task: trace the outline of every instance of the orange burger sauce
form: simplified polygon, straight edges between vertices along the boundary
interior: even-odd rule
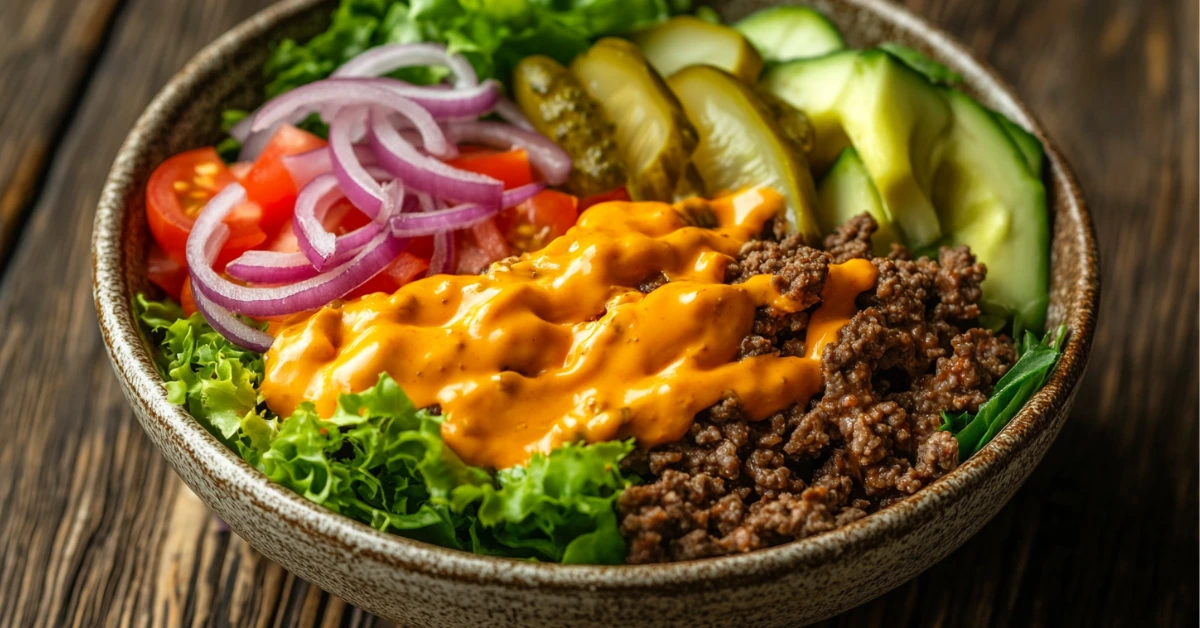
[[[566,442],[634,438],[645,448],[676,440],[685,435],[696,413],[732,393],[752,418],[761,419],[794,403],[804,403],[822,388],[820,352],[854,313],[856,294],[873,286],[877,270],[865,259],[832,266],[809,332],[810,357],[758,356],[735,361],[740,341],[750,332],[756,308],[767,306],[791,313],[801,305],[782,296],[772,277],[765,274],[736,285],[724,284],[726,268],[743,244],[761,232],[765,222],[783,210],[783,199],[772,190],[749,190],[707,203],[716,224],[698,227],[693,204],[607,202],[588,209],[570,231],[541,250],[493,266],[482,276],[435,276],[408,284],[392,295],[378,294],[336,307],[327,307],[282,329],[266,357],[267,371],[261,390],[269,407],[284,417],[307,400],[325,417],[334,411],[338,394],[371,388],[382,372],[390,373],[418,407],[441,404],[444,440],[467,463],[500,469],[526,463],[534,452],[548,452]],[[670,281],[647,295],[637,285],[660,272]]]

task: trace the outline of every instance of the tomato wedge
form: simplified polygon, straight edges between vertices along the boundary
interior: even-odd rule
[[[505,190],[532,183],[534,179],[531,166],[525,150],[515,150],[499,152],[471,147],[460,147],[460,157],[446,162],[451,166],[492,177],[503,182]]]
[[[148,182],[146,194],[147,217],[151,232],[166,255],[180,264],[186,266],[186,243],[196,217],[211,198],[235,180],[214,149],[210,147],[180,153],[168,159],[153,172]],[[236,208],[224,222],[232,229],[230,237],[218,260],[218,265],[264,242],[267,237],[260,225],[263,210],[253,203],[246,203]]]
[[[575,196],[551,190],[544,190],[525,202],[502,211],[495,220],[499,229],[511,244],[519,250],[527,252],[541,249],[552,240],[564,234],[577,221],[579,200]]]
[[[284,224],[292,215],[298,190],[281,157],[307,152],[327,145],[326,141],[317,136],[290,125],[283,125],[276,131],[253,164],[241,179],[249,198],[263,207],[263,228],[268,232],[274,231]]]

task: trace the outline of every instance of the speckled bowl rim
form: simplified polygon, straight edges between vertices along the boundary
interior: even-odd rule
[[[857,554],[901,536],[932,518],[937,511],[1000,472],[1021,448],[1034,440],[1063,409],[1082,376],[1094,330],[1099,298],[1098,262],[1094,227],[1072,172],[1034,118],[1016,98],[1010,87],[955,40],[904,9],[880,0],[834,0],[878,15],[882,20],[926,43],[927,49],[963,75],[967,84],[986,91],[992,106],[1037,134],[1045,144],[1052,184],[1066,185],[1065,209],[1082,226],[1074,235],[1081,255],[1079,279],[1068,290],[1072,313],[1064,320],[1072,330],[1059,367],[1042,390],[989,445],[950,474],[890,508],[830,532],[784,545],[746,554],[659,565],[588,566],[522,562],[447,549],[380,532],[317,505],[272,482],[211,436],[183,409],[170,403],[138,332],[131,306],[132,290],[123,272],[126,266],[121,237],[126,198],[140,151],[155,136],[156,120],[177,107],[218,64],[221,51],[249,38],[263,38],[281,21],[320,4],[323,0],[288,0],[272,6],[223,35],[193,58],[150,104],[122,146],[101,197],[93,235],[93,288],[102,333],[116,369],[134,404],[166,430],[194,445],[186,453],[214,482],[250,487],[245,497],[262,510],[325,541],[385,565],[442,579],[463,580],[510,588],[549,588],[587,591],[664,590],[702,586],[724,577],[753,575],[743,585]]]

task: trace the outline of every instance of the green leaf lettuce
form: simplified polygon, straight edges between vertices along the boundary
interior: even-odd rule
[[[626,550],[618,528],[614,503],[622,490],[634,481],[621,474],[619,461],[632,450],[632,442],[607,442],[590,445],[567,445],[547,455],[535,455],[528,465],[493,472],[466,464],[447,447],[441,436],[442,417],[414,407],[399,385],[385,373],[371,390],[340,396],[336,411],[328,418],[319,417],[311,404],[304,404],[287,418],[275,417],[265,408],[257,391],[263,376],[263,356],[236,347],[212,330],[199,314],[185,319],[175,303],[150,301],[139,295],[135,306],[172,401],[186,407],[201,424],[274,481],[319,504],[379,529],[443,546],[500,556],[572,563],[622,563]]]

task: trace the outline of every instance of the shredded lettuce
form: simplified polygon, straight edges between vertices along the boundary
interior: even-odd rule
[[[273,97],[293,88],[328,76],[335,68],[369,48],[388,43],[438,42],[447,44],[451,51],[463,54],[475,68],[481,79],[495,77],[507,83],[518,60],[532,54],[545,54],[567,64],[597,37],[626,32],[655,23],[689,8],[690,0],[343,0],[333,14],[329,29],[303,44],[288,38],[276,45],[264,69],[269,80],[266,97]],[[432,83],[444,78],[444,68],[415,68],[402,71],[396,77],[418,83]]]
[[[951,432],[959,443],[959,457],[962,462],[982,449],[1020,410],[1042,386],[1056,365],[1060,355],[1060,347],[1065,335],[1065,325],[1039,340],[1032,332],[1026,331],[1019,350],[1019,358],[1010,370],[998,381],[990,398],[982,404],[975,415],[965,412],[954,414],[942,412],[943,424],[939,429]]]
[[[638,479],[621,474],[619,463],[633,448],[632,441],[565,446],[547,455],[535,455],[528,465],[495,472],[467,465],[446,446],[441,435],[441,417],[415,407],[397,383],[384,373],[371,390],[341,396],[333,416],[321,419],[310,404],[304,404],[286,419],[274,416],[264,405],[257,391],[265,370],[262,355],[237,348],[218,334],[197,314],[186,319],[175,303],[150,301],[139,294],[135,306],[171,400],[187,409],[202,425],[274,481],[323,506],[385,531],[449,547],[491,555],[571,563],[614,564],[623,562],[626,547],[617,525],[615,502],[622,490]]]

